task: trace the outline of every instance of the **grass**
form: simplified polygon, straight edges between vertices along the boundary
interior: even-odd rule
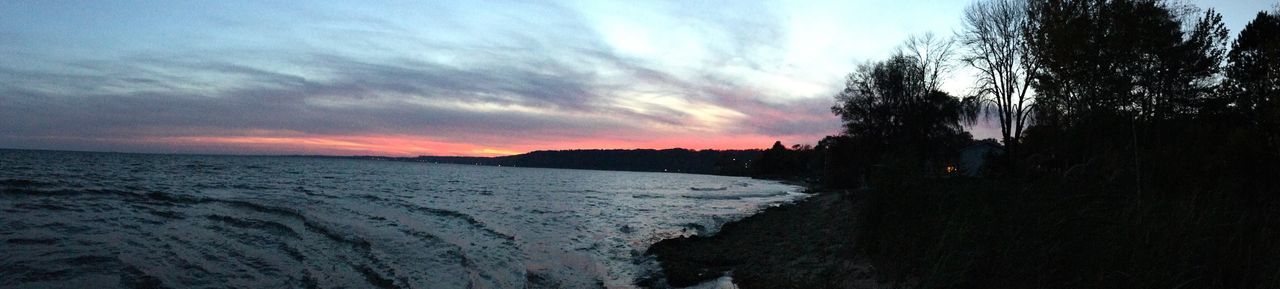
[[[1098,181],[1051,179],[1017,182],[1005,180],[904,177],[876,177],[858,225],[857,242],[875,265],[881,278],[925,288],[1280,288],[1280,207],[1270,194],[1237,194],[1193,188],[1191,192],[1149,192],[1140,196],[1131,189]]]

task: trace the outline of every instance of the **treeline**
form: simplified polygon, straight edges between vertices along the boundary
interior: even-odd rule
[[[910,38],[896,54],[887,60],[863,64],[847,78],[846,88],[835,96],[837,104],[831,111],[842,118],[845,130],[843,134],[824,138],[814,147],[799,146],[789,150],[779,144],[765,151],[753,172],[755,177],[786,178],[812,178],[828,188],[853,188],[865,185],[871,170],[891,165],[910,165],[915,172],[937,176],[947,173],[946,168],[957,164],[959,149],[975,142],[961,126],[965,107],[958,98],[940,90],[945,72],[949,68],[952,55],[952,41],[931,35]]]
[[[751,171],[752,162],[758,159],[762,153],[760,150],[706,150],[666,149],[662,150],[644,149],[616,150],[570,150],[536,151],[517,155],[494,157],[468,157],[424,156],[403,159],[409,161],[500,166],[579,169],[654,172],[669,172],[742,176],[748,175]]]
[[[1280,288],[1280,10],[1259,12],[1233,40],[1219,13],[1182,2],[1149,0],[980,0],[959,15],[965,21],[954,37],[912,37],[891,57],[861,65],[848,78],[832,112],[842,118],[845,133],[822,140],[807,156],[821,159],[822,182],[833,187],[858,188],[866,200],[855,239],[885,279],[930,288]],[[978,178],[961,177],[953,170],[961,148],[973,142],[960,126],[985,118],[1000,124],[1003,153],[989,157]],[[949,95],[938,87],[957,66],[977,72],[971,95]]]

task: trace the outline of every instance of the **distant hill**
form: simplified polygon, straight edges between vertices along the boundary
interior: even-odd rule
[[[605,150],[593,149],[591,150],[569,150],[537,151],[510,156],[490,157],[422,156],[409,158],[359,157],[360,158],[439,163],[465,164],[499,166],[580,169],[626,171],[667,172],[744,176],[748,174],[751,162],[759,158],[762,150],[737,150],[639,149],[623,150],[619,149]]]

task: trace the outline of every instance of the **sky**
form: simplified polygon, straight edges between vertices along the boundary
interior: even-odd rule
[[[172,153],[376,155],[506,155],[544,149],[607,148],[657,148],[726,149],[765,148],[777,140],[788,144],[813,142],[839,131],[839,119],[829,112],[845,76],[861,63],[886,57],[908,36],[926,33],[953,35],[967,1],[860,1],[221,1],[0,1],[0,148]],[[1219,11],[1234,35],[1259,11],[1272,9],[1274,2],[1240,0],[1193,3]],[[943,86],[955,95],[964,94],[970,77],[961,69]],[[970,128],[975,137],[996,137],[989,124]]]

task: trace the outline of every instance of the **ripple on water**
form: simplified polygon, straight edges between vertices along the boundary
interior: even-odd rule
[[[484,167],[312,158],[181,156],[8,151],[0,149],[0,257],[0,288],[96,287],[101,288],[278,288],[565,288],[628,287],[654,270],[642,250],[654,241],[671,236],[712,233],[721,223],[747,215],[762,206],[796,199],[794,187],[750,179],[692,175]]]

